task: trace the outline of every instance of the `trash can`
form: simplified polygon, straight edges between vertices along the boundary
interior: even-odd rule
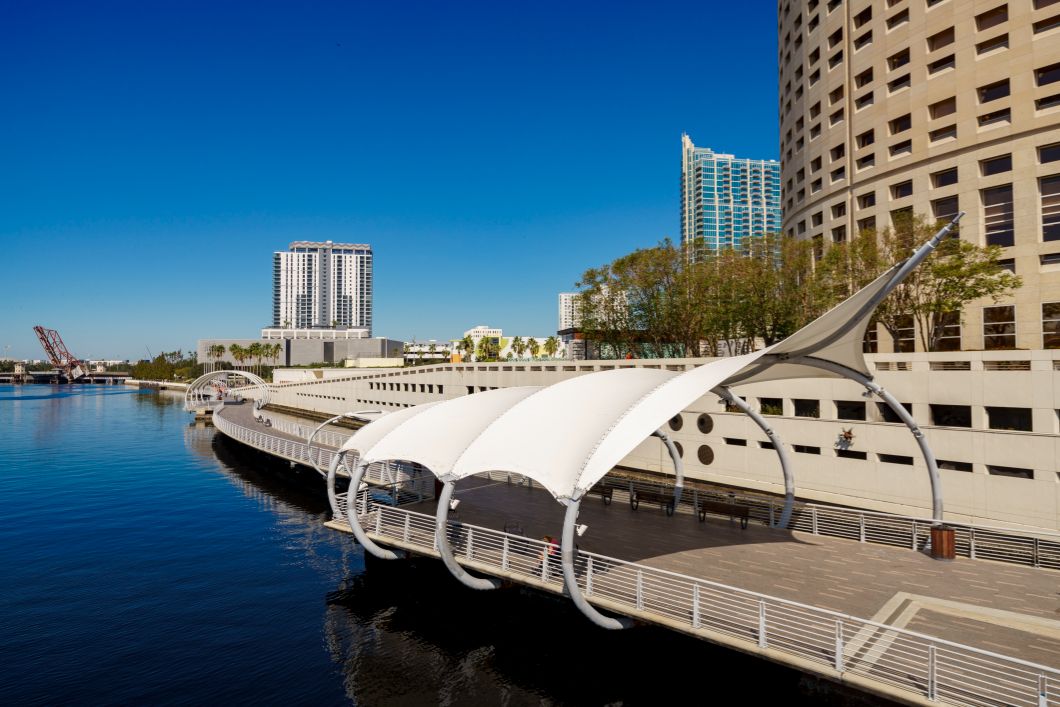
[[[931,537],[931,558],[943,560],[952,560],[956,558],[955,535],[955,529],[949,526],[941,525],[936,525],[931,527],[930,531]]]

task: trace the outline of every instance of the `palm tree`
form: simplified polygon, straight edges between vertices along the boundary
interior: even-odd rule
[[[544,343],[543,348],[546,355],[550,358],[554,357],[559,347],[559,342],[555,336],[549,336]]]
[[[526,349],[526,345],[524,341],[521,336],[517,336],[513,338],[511,345],[511,350],[514,351],[515,355],[521,358]]]
[[[283,353],[283,346],[279,343],[275,343],[271,345],[272,353],[271,357],[275,366],[275,364]]]
[[[537,357],[539,351],[540,345],[534,337],[530,337],[526,342],[527,348],[529,352],[532,359]]]
[[[240,345],[234,343],[228,346],[228,350],[233,359],[239,364],[242,364],[246,356],[246,349]]]
[[[473,353],[475,349],[474,339],[470,335],[466,335],[460,342],[458,347],[464,352],[467,362],[470,362]]]

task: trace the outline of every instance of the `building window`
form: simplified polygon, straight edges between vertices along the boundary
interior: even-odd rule
[[[1056,63],[1035,70],[1036,85],[1043,86],[1057,82],[1060,82],[1060,63]]]
[[[953,196],[934,200],[931,203],[933,215],[936,221],[947,222],[951,221],[959,211],[959,200],[957,196]]]
[[[984,350],[997,350],[1014,349],[1016,340],[1015,317],[1015,305],[1002,305],[998,306],[983,307]]]
[[[927,41],[928,51],[930,52],[952,44],[955,40],[955,29],[951,27],[940,32],[928,37]]]
[[[839,218],[846,215],[846,203],[841,202],[831,206],[831,214],[832,218]]]
[[[937,464],[939,469],[967,472],[973,472],[973,464],[966,462],[938,459]]]
[[[929,74],[934,74],[950,68],[955,68],[955,55],[952,54],[929,63],[927,66]]]
[[[936,142],[947,139],[955,139],[957,136],[957,125],[952,125],[942,128],[933,130],[929,132],[929,138],[930,142]]]
[[[888,69],[893,70],[897,69],[909,63],[910,59],[910,53],[908,48],[887,58]]]
[[[1042,217],[1042,235],[1043,241],[1055,241],[1060,240],[1060,174],[1041,178],[1039,181]]]
[[[724,440],[727,445],[738,446],[747,446],[747,442],[745,439],[731,438],[724,438]]]
[[[856,88],[860,89],[873,81],[873,70],[870,66],[870,68],[862,72],[855,77],[855,82]]]
[[[818,400],[802,399],[793,399],[794,409],[794,413],[796,417],[820,418],[820,406]]]
[[[870,325],[866,330],[865,336],[863,340],[863,353],[878,353],[878,331],[876,325]]]
[[[958,175],[957,168],[955,167],[941,171],[931,174],[932,187],[939,188],[951,185],[956,184]]]
[[[860,134],[855,138],[857,146],[860,149],[868,146],[874,144],[874,130],[871,129]]]
[[[970,428],[972,426],[971,411],[971,407],[966,405],[929,404],[932,418],[932,424],[938,426]]]
[[[898,353],[906,353],[915,351],[915,329],[914,320],[911,315],[904,315],[896,318],[895,323],[896,328],[893,337],[894,351]]]
[[[764,415],[782,415],[783,413],[782,399],[778,398],[759,398],[759,402],[761,413]]]
[[[1029,469],[994,465],[987,465],[987,470],[990,475],[1012,477],[1012,478],[1033,479],[1034,477],[1033,470]]]
[[[858,196],[857,198],[858,207],[862,209],[869,208],[876,205],[875,192],[869,192]]]
[[[938,119],[952,114],[956,112],[956,97],[952,97],[935,103],[929,106],[929,115],[931,119]]]
[[[866,409],[864,401],[853,401],[837,400],[835,403],[837,411],[836,416],[838,420],[849,420],[862,421],[866,420]]]
[[[811,227],[817,227],[823,224],[823,212],[815,212],[811,217]]]
[[[911,85],[910,75],[907,74],[888,83],[888,92],[892,93],[908,87]]]
[[[820,447],[804,445],[795,444],[791,446],[793,446],[793,450],[798,453],[810,454],[814,454],[819,455],[821,452]]]
[[[911,128],[911,114],[907,114],[889,121],[890,134],[893,135],[903,132]]]
[[[840,144],[830,150],[830,157],[833,162],[845,156],[845,144]]]
[[[988,127],[994,125],[1006,124],[1011,122],[1011,110],[1007,108],[1001,110],[989,112],[978,117],[978,123],[980,127]]]
[[[859,233],[870,231],[875,231],[876,227],[876,221],[875,217],[866,217],[866,218],[858,220],[856,224]]]
[[[883,421],[889,423],[900,423],[904,422],[897,412],[887,404],[883,403],[877,403],[877,409]],[[900,403],[900,406],[910,415],[912,415],[912,403]]]
[[[879,461],[883,463],[899,464],[904,465],[913,465],[913,459],[911,456],[880,453],[878,455]]]
[[[1032,432],[1032,410],[1028,408],[1002,407],[986,406],[989,429]]]
[[[859,97],[855,101],[855,107],[857,111],[874,104],[874,95],[872,91],[871,91]]]
[[[977,31],[983,31],[999,25],[1007,21],[1008,18],[1007,5],[1000,5],[1000,6],[976,16],[975,20]]]
[[[1056,349],[1060,348],[1060,302],[1042,303],[1042,316],[1043,348],[1048,349]]]
[[[875,157],[874,153],[863,156],[857,159],[855,163],[858,170],[862,170],[871,167],[875,165]]]
[[[977,54],[983,54],[1001,48],[1007,48],[1009,45],[1008,34],[1003,34],[988,40],[981,42],[976,45],[976,50]]]
[[[832,239],[834,243],[840,243],[846,241],[846,226],[838,226],[840,227],[833,228],[831,232]]]
[[[937,333],[934,348],[937,351],[957,351],[961,350],[961,318],[959,312],[946,312],[939,315],[936,323]]]
[[[1002,186],[981,190],[981,198],[984,211],[984,228],[986,245],[995,245],[1003,247],[1011,247],[1014,243],[1013,214],[1012,185]]]
[[[854,40],[853,44],[855,51],[860,49],[869,44],[871,44],[873,35],[871,30],[858,37]]]
[[[984,177],[1011,171],[1012,167],[1012,161],[1011,154],[980,161],[980,165],[981,175]]]
[[[836,449],[835,453],[837,457],[844,458],[862,460],[867,460],[867,453],[854,450],[844,449]]]
[[[1042,164],[1053,162],[1060,161],[1060,143],[1049,144],[1038,148],[1038,152],[1039,162]]]
[[[909,13],[908,9],[904,9],[893,16],[887,19],[886,23],[889,30],[892,30],[901,25],[909,21]]]
[[[911,140],[904,140],[891,146],[889,149],[890,156],[894,157],[906,154],[910,154],[912,150]]]
[[[1000,81],[977,88],[978,99],[980,104],[986,103],[1006,97],[1010,95],[1010,87],[1008,78]]]
[[[1032,27],[1035,34],[1042,33],[1060,27],[1060,15],[1055,15],[1055,16],[1038,21],[1033,23]]]
[[[890,187],[891,195],[893,199],[898,199],[907,197],[913,195],[913,186],[911,180],[906,180]]]

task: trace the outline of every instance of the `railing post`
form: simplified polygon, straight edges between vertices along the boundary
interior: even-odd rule
[[[467,533],[467,539],[465,551],[465,555],[466,559],[471,560],[473,557],[473,528],[469,527]]]
[[[859,513],[859,541],[862,543],[866,542],[866,524],[865,517],[864,513]]]
[[[774,505],[772,500],[770,500],[769,505],[769,526],[774,528],[775,524],[775,517],[774,513],[775,513]]]
[[[936,646],[932,643],[929,647],[929,652],[928,656],[929,660],[928,671],[928,699],[934,702],[937,698],[937,667]]]
[[[375,533],[380,536],[381,532],[382,507],[381,507],[376,510],[375,527]]]
[[[639,611],[643,609],[643,572],[641,569],[637,569],[636,574],[636,607]]]
[[[976,559],[976,535],[974,527],[969,527],[969,555],[970,559]]]
[[[408,543],[410,539],[410,524],[411,516],[406,513],[404,521],[403,534],[403,540]]]
[[[835,629],[835,669],[839,672],[844,672],[844,656],[843,621],[837,618]]]
[[[764,649],[768,647],[766,631],[766,606],[764,600],[759,600],[758,643],[759,648]]]
[[[547,583],[549,578],[548,570],[549,568],[549,559],[548,548],[546,545],[542,550],[542,556],[540,575],[541,581]]]
[[[818,517],[817,510],[816,506],[811,507],[812,535],[818,535]]]
[[[1047,677],[1043,674],[1039,674],[1038,687],[1038,707],[1048,707],[1047,684]]]
[[[1035,537],[1033,540],[1033,566],[1036,568],[1040,567],[1040,555],[1039,538]]]
[[[503,538],[502,561],[502,569],[506,571],[509,569],[509,563],[510,541],[507,535]]]
[[[700,628],[701,621],[700,612],[700,587],[698,583],[693,584],[692,593],[692,627],[696,629]]]
[[[592,556],[588,556],[587,560],[586,581],[586,596],[591,596],[593,592],[593,573],[594,565]]]
[[[912,520],[911,545],[911,549],[915,551],[917,548],[917,524],[916,520]]]

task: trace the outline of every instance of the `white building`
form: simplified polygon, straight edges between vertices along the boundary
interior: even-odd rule
[[[580,293],[574,292],[566,292],[558,294],[558,331],[562,331],[579,327],[581,323],[581,306]]]
[[[502,329],[489,327],[484,325],[478,325],[464,332],[463,338],[470,337],[473,343],[475,352],[471,358],[477,361],[480,342],[485,338],[492,339],[492,347],[496,354],[496,358],[500,360],[521,360],[535,358],[563,358],[567,355],[565,343],[559,337],[541,336],[505,336]],[[550,338],[556,339],[557,349],[555,354],[550,357],[545,351],[545,343]],[[454,340],[450,342],[452,352],[464,357],[462,346],[462,340]],[[535,356],[529,349],[529,341],[534,341],[537,346],[537,352]]]
[[[367,244],[298,241],[291,243],[288,250],[274,253],[273,327],[288,329],[327,328],[347,328],[364,329],[370,337],[372,321],[372,302],[373,258],[371,246]]]

